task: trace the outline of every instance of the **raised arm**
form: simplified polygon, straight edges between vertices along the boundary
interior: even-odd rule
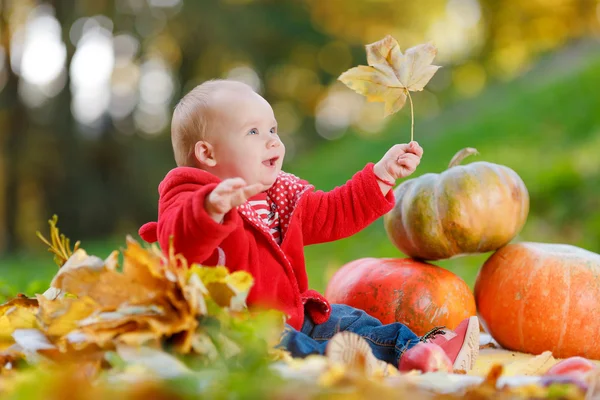
[[[392,209],[394,205],[394,194],[391,190],[397,179],[406,177],[412,174],[420,162],[423,150],[415,141],[408,144],[398,144],[389,149],[377,164],[369,163],[363,170],[358,172],[344,185],[336,188],[329,192],[317,191],[306,194],[301,201],[305,202],[302,215],[303,235],[306,244],[322,243],[348,237],[363,229],[375,220]]]
[[[302,221],[303,235],[305,244],[311,244],[322,243],[340,239],[353,235],[393,208],[394,204],[394,195],[392,190],[384,196],[373,171],[374,164],[368,163],[364,169],[358,172],[346,183],[328,192],[319,190],[305,194],[301,200],[302,204]]]

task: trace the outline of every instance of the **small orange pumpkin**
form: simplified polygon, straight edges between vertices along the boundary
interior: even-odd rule
[[[451,161],[448,169],[440,174],[429,173],[414,179],[407,180],[395,189],[396,204],[394,208],[384,216],[385,229],[392,243],[407,256],[424,260],[434,260],[445,259],[464,254],[483,253],[496,250],[511,241],[521,230],[526,220],[529,209],[529,195],[524,183],[516,172],[506,166],[485,162],[475,162],[464,166],[458,165],[468,155],[476,153],[476,149],[466,148],[457,153]]]
[[[535,354],[550,350],[555,357],[562,358],[577,356],[600,360],[600,255],[571,245],[534,243],[525,242],[508,245],[498,250],[484,263],[477,276],[474,291],[480,319],[484,327],[500,345],[508,349]]]
[[[372,258],[363,258],[351,262],[341,267],[330,280],[325,293],[326,298],[333,303],[346,304],[363,310],[385,324],[400,322],[408,326],[412,331],[421,336],[436,326],[444,326],[453,329],[464,319],[476,314],[474,296],[467,284],[460,277],[449,271],[437,266],[412,259]]]

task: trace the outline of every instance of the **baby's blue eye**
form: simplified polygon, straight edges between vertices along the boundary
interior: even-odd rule
[[[275,128],[271,128],[270,133],[273,134],[277,134],[277,128],[273,127]]]
[[[257,129],[252,129],[247,133],[250,135],[258,135],[258,133],[259,133]]]

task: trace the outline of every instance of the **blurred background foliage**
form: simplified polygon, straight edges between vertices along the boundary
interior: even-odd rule
[[[273,105],[288,152],[284,168],[327,190],[343,183],[367,162],[377,161],[392,144],[410,140],[409,108],[384,120],[382,104],[369,103],[336,80],[339,75],[352,66],[366,63],[364,46],[391,33],[404,49],[431,40],[439,51],[434,63],[443,66],[423,92],[415,93],[415,137],[426,150],[417,174],[442,171],[454,153],[464,146],[477,147],[482,155],[473,157],[510,166],[523,178],[532,196],[529,220],[517,240],[571,243],[600,253],[600,2],[596,0],[55,0],[0,0],[0,281],[0,294],[39,291],[57,271],[34,231],[47,232],[47,219],[57,213],[61,231],[100,258],[124,244],[125,234],[136,236],[139,225],[156,218],[157,184],[174,165],[169,135],[170,113],[181,95],[208,78],[227,77],[249,83]],[[329,276],[345,262],[362,257],[403,257],[388,241],[381,220],[350,239],[306,248],[312,286],[322,291]],[[471,286],[478,268],[488,255],[463,257],[438,263],[462,275]]]

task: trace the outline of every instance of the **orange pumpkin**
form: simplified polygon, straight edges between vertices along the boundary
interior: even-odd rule
[[[449,271],[440,267],[411,259],[371,258],[363,258],[351,262],[341,267],[330,280],[325,293],[326,298],[333,303],[346,304],[363,310],[385,324],[400,322],[406,325],[418,335],[422,335],[436,326],[443,326],[453,329],[464,319],[476,314],[475,301],[471,290],[461,278]]]
[[[505,246],[490,256],[479,271],[474,289],[479,316],[485,329],[505,348],[535,354],[550,350],[555,357],[564,358],[578,356],[600,360],[600,255],[570,245],[534,243],[518,243]]]
[[[505,166],[486,162],[475,162],[464,166],[458,165],[468,155],[476,153],[476,149],[466,148],[457,153],[450,163],[449,168],[440,174],[429,173],[414,179],[407,180],[395,189],[396,204],[394,208],[384,216],[385,229],[392,243],[407,256],[424,260],[433,260],[446,259],[458,255],[493,251],[510,242],[521,230],[526,220],[529,209],[529,195],[524,183],[515,171]]]

